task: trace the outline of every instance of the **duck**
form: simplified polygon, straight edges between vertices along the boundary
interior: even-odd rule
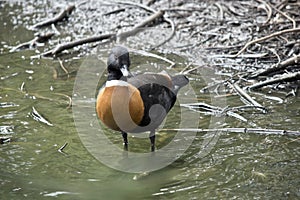
[[[128,49],[123,46],[116,46],[112,48],[107,60],[107,80],[98,93],[96,103],[96,112],[98,117],[103,124],[109,128],[122,134],[124,149],[128,151],[128,133],[134,133],[149,132],[150,146],[151,151],[155,152],[155,131],[161,124],[176,102],[178,91],[190,82],[186,76],[181,74],[172,76],[168,75],[166,72],[154,73],[149,72],[136,75],[133,76],[130,70],[130,58]]]

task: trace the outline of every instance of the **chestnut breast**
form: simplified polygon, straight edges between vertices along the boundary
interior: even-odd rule
[[[132,85],[124,81],[118,80],[113,80],[107,82],[105,87],[101,89],[99,93],[97,98],[96,109],[98,116],[103,123],[110,128],[114,130],[120,131],[120,130],[124,131],[129,132],[134,129],[139,125],[143,118],[144,114],[144,104],[138,89]]]

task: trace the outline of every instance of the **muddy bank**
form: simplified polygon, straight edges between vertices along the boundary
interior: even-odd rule
[[[269,2],[260,0],[250,1],[205,1],[200,3],[196,1],[180,1],[153,0],[149,1],[78,1],[71,3],[60,1],[43,3],[42,1],[10,2],[10,6],[18,7],[15,11],[19,16],[12,18],[15,27],[21,25],[31,30],[35,36],[33,40],[27,41],[19,41],[14,44],[8,44],[8,50],[15,51],[27,48],[37,48],[37,55],[56,57],[62,57],[67,54],[72,56],[83,56],[87,54],[96,52],[96,47],[104,49],[116,43],[123,44],[132,48],[165,55],[174,54],[187,58],[188,62],[185,72],[192,73],[197,73],[197,67],[206,66],[215,67],[219,72],[224,74],[232,83],[237,81],[243,86],[248,86],[252,89],[258,89],[269,85],[273,88],[288,89],[287,95],[295,95],[300,75],[299,70],[299,35],[300,29],[298,25],[300,21],[299,10],[300,6],[298,1],[273,1]],[[9,5],[1,4],[4,9]]]

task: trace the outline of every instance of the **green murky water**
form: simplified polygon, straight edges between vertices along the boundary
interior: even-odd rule
[[[212,134],[198,132],[192,144],[182,156],[170,165],[154,172],[134,174],[115,170],[103,164],[92,155],[83,144],[78,134],[71,106],[76,72],[83,63],[87,62],[85,57],[78,59],[70,59],[63,64],[70,74],[67,75],[57,60],[45,59],[30,60],[30,56],[35,55],[35,50],[8,53],[7,46],[12,46],[21,41],[27,41],[33,38],[33,34],[22,26],[17,26],[12,23],[12,18],[19,19],[12,13],[8,13],[18,8],[9,6],[1,9],[0,22],[1,26],[0,33],[0,115],[1,137],[11,138],[11,141],[0,145],[0,193],[1,199],[47,199],[58,197],[55,199],[254,199],[300,199],[300,139],[295,137],[269,135],[225,133],[220,134],[215,144],[211,142],[211,148],[207,147],[208,153],[203,156],[203,143]],[[243,122],[233,117],[226,117],[220,126],[225,127],[256,127],[295,130],[299,130],[300,110],[300,104],[299,97],[292,97],[281,103],[273,99],[267,100],[260,94],[252,94],[271,111],[266,115],[250,112],[243,115],[249,122]],[[207,84],[200,75],[190,75],[191,85],[197,96],[198,101],[217,104],[221,102],[227,105],[236,106],[241,104],[239,97],[234,95],[226,97],[226,103],[223,98],[200,93],[200,89]],[[149,148],[149,140],[130,136],[130,151],[137,152],[147,152]],[[180,107],[178,102],[165,122],[164,128],[179,128]],[[172,140],[177,132],[161,130],[157,136],[157,147],[162,148]],[[197,122],[200,128],[209,128],[214,121],[211,116],[201,113]],[[105,135],[114,143],[121,148],[122,140],[120,136],[104,128]],[[32,113],[33,107],[49,121],[53,126],[34,120]],[[146,64],[145,57],[133,56],[132,66]],[[99,79],[98,87],[104,82],[105,77],[91,69],[90,73]],[[190,93],[187,91],[180,94],[180,98],[189,103]],[[94,109],[94,99],[86,99],[87,109]],[[68,143],[62,154],[57,150],[66,142]],[[103,50],[100,57],[104,59],[110,47]],[[284,98],[285,94],[275,93],[269,95]],[[186,66],[180,64],[174,71],[179,71]],[[182,112],[190,113],[195,112],[182,107]],[[99,122],[95,120],[90,122],[91,126]],[[150,65],[148,70],[152,72],[154,68]],[[105,67],[99,64],[99,69]],[[106,150],[99,147],[99,151]]]

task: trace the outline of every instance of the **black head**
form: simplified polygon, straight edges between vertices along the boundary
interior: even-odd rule
[[[117,46],[113,48],[112,49],[107,60],[108,80],[118,80],[122,78],[122,77],[126,77],[125,78],[130,75],[129,69],[130,63],[129,53],[127,49],[125,47],[121,46]]]

